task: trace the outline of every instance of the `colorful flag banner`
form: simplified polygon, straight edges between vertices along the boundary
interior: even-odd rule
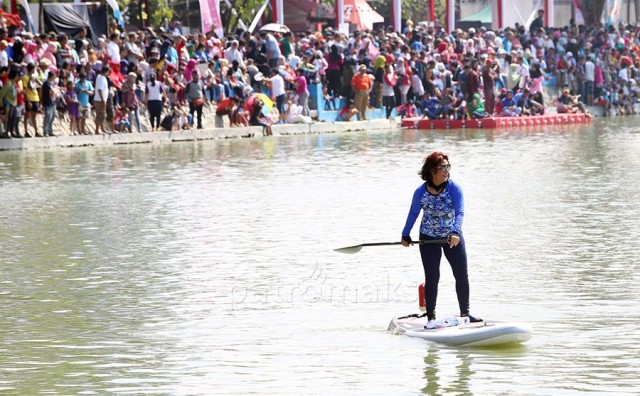
[[[222,25],[219,13],[219,5],[218,1],[214,0],[200,0],[200,6],[202,21],[202,32],[205,33],[222,28]]]
[[[119,25],[120,26],[124,28],[124,21],[118,4],[116,0],[106,0],[106,1],[113,10],[113,15],[114,17],[117,21]]]

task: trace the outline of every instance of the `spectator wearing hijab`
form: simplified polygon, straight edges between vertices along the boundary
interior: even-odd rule
[[[230,64],[234,61],[237,61],[239,65],[244,65],[243,55],[239,48],[239,44],[238,40],[232,40],[230,47],[225,50],[224,54],[225,60],[226,58]]]

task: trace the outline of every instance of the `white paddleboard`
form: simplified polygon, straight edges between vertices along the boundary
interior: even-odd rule
[[[507,344],[518,344],[530,340],[533,335],[533,329],[530,324],[514,322],[506,322],[487,320],[475,323],[468,323],[463,320],[467,318],[449,318],[437,322],[440,327],[433,329],[424,329],[428,321],[426,316],[422,317],[396,317],[391,320],[388,330],[395,334],[402,334],[407,336],[420,338],[430,341],[449,345],[464,346],[493,346]],[[457,321],[461,324],[454,325]]]

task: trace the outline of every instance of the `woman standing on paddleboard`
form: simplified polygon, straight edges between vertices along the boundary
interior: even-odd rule
[[[423,214],[420,226],[420,240],[448,239],[448,243],[436,244],[420,244],[420,252],[425,274],[426,313],[428,318],[427,328],[435,328],[435,311],[440,273],[440,262],[443,251],[452,268],[456,283],[456,290],[461,317],[469,317],[470,322],[479,322],[483,320],[469,314],[469,287],[466,250],[461,228],[464,215],[464,203],[462,190],[460,186],[449,178],[451,166],[448,156],[441,152],[434,152],[425,158],[424,163],[419,173],[424,182],[414,193],[410,209],[402,235],[402,244],[409,247],[412,242],[410,232],[422,209]]]

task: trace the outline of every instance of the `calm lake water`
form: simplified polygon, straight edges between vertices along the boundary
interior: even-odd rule
[[[287,394],[502,395],[640,394],[640,258],[640,184],[640,135],[634,118],[595,121],[592,125],[509,131],[386,131],[185,143],[0,153],[0,272],[0,395],[128,394],[133,395]],[[369,247],[354,255],[337,254],[332,249],[366,242],[399,241],[423,156],[436,149],[450,154],[452,177],[463,186],[466,201],[465,232],[469,257],[472,313],[491,319],[530,322],[536,336],[521,347],[492,349],[454,348],[389,334],[386,329],[391,316],[417,312],[417,287],[423,276],[417,248]],[[438,310],[441,317],[458,312],[449,264],[443,259]]]

